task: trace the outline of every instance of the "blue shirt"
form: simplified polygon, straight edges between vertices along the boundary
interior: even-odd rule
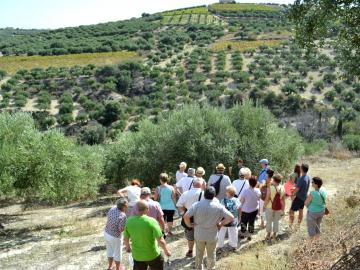
[[[222,206],[223,204],[227,210],[232,213],[234,217],[234,221],[237,221],[238,215],[238,210],[240,207],[240,202],[238,198],[233,197],[231,198],[224,198],[221,202]]]
[[[267,180],[267,169],[269,168],[265,167],[267,168],[262,169],[259,174],[258,178],[258,182],[262,184],[263,183]]]
[[[310,184],[310,178],[308,175],[304,175],[300,177],[299,177],[297,181],[296,186],[299,190],[298,191],[296,194],[296,197],[303,201],[307,200],[306,199]]]
[[[173,187],[169,186],[170,185],[166,185],[164,186],[160,186],[158,187],[158,191],[160,198],[159,202],[161,206],[162,210],[176,210],[176,208],[174,202],[172,198],[173,191]]]

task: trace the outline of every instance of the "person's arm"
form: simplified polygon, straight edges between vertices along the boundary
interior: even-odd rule
[[[155,190],[154,196],[154,200],[157,201],[159,200],[159,197],[158,186]]]
[[[263,208],[266,209],[266,207],[271,199],[271,188],[267,188],[267,191],[265,199]]]
[[[172,199],[174,203],[175,206],[176,204],[176,194],[175,189],[172,189]]]
[[[117,193],[119,196],[123,196],[125,192],[126,194],[127,192],[127,187],[120,189],[117,191]]]
[[[170,257],[171,256],[171,252],[168,249],[165,239],[162,237],[161,237],[157,239],[159,245],[162,249],[167,257]]]
[[[128,237],[124,237],[124,241],[126,250],[127,253],[131,253],[131,249],[130,242]]]
[[[196,227],[195,226],[195,224],[192,224],[190,220],[190,217],[194,216],[195,209],[194,208],[194,207],[196,204],[192,206],[191,205],[190,209],[188,209],[184,216],[183,215],[184,221],[187,227],[192,228]]]
[[[183,194],[182,183],[182,179],[180,179],[176,184],[176,190],[179,195]]]
[[[307,199],[306,199],[304,204],[308,207],[311,202],[313,198],[311,194],[310,193],[307,197]]]
[[[157,219],[160,227],[162,231],[165,231],[165,221],[163,216],[159,216],[161,217],[157,217],[159,218]]]

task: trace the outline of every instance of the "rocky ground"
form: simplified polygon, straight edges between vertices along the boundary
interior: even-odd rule
[[[67,206],[52,207],[35,205],[27,205],[7,201],[0,204],[0,223],[5,227],[0,230],[0,269],[17,269],[21,268],[34,269],[106,269],[106,263],[105,244],[102,237],[102,232],[106,219],[105,214],[115,201],[116,197],[103,197],[96,200],[72,204]],[[291,240],[292,236],[287,230],[287,215],[281,222],[281,235],[280,240],[272,245],[263,244],[265,234],[264,230],[259,230],[251,241],[243,240],[239,242],[239,250],[234,253],[225,252],[219,256],[218,269],[258,269],[267,263],[267,269],[286,269],[284,265],[276,267],[276,258],[287,252],[291,247]],[[342,160],[322,156],[314,158],[306,158],[311,167],[310,174],[322,176],[325,181],[325,187],[329,192],[331,198],[340,188],[344,188],[344,183],[353,183],[355,179],[360,179],[360,158],[354,158]],[[173,254],[167,269],[191,269],[193,264],[194,260],[185,258],[186,244],[181,227],[177,225],[175,236],[167,239]],[[297,233],[306,234],[303,226]],[[127,255],[124,261],[127,265]]]

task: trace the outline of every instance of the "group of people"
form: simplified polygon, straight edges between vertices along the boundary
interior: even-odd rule
[[[228,175],[232,176],[232,168],[225,174],[226,167],[221,163],[216,166],[216,172],[210,176],[207,183],[204,178],[206,172],[202,167],[187,169],[186,162],[181,162],[176,173],[176,185],[169,185],[169,176],[165,173],[161,173],[159,177],[159,185],[153,192],[147,187],[141,187],[139,180],[133,180],[129,186],[117,191],[121,197],[117,202],[116,206],[110,209],[104,233],[106,243],[108,260],[108,269],[112,269],[114,262],[116,270],[125,269],[121,264],[123,240],[127,251],[131,255],[134,270],[159,270],[164,268],[164,259],[161,254],[160,247],[167,257],[171,256],[165,238],[173,236],[173,223],[175,214],[180,214],[188,246],[185,257],[193,257],[195,248],[195,269],[203,269],[203,258],[206,249],[207,259],[207,269],[215,269],[216,254],[222,252],[225,247],[225,237],[227,232],[229,249],[235,251],[238,247],[238,238],[250,240],[255,231],[255,222],[259,218],[261,228],[266,228],[266,242],[276,241],[279,230],[279,222],[284,214],[286,202],[291,201],[289,213],[289,228],[294,229],[295,212],[298,212],[298,226],[302,223],[304,206],[307,206],[307,226],[309,237],[319,237],[321,221],[324,215],[328,213],[326,206],[327,192],[322,188],[322,179],[318,177],[310,178],[308,174],[309,167],[307,164],[297,165],[287,181],[283,186],[283,177],[271,169],[267,158],[259,161],[261,168],[258,177],[254,176],[249,168],[244,167],[243,160],[239,159],[237,163],[238,168],[238,179],[232,181]],[[314,189],[309,193],[310,184]]]

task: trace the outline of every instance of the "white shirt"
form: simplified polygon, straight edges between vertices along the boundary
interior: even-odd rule
[[[202,194],[200,201],[204,199],[204,196],[201,188],[193,188],[188,191],[184,192],[180,197],[176,205],[178,207],[184,207],[187,209],[188,209],[195,203],[199,201],[200,194],[201,192]]]
[[[133,207],[140,198],[141,192],[141,188],[136,185],[131,185],[125,188],[127,192],[127,196],[129,201],[129,205]]]
[[[242,203],[241,204],[241,209],[243,212],[250,213],[256,211],[258,208],[259,203],[258,203],[261,196],[261,193],[259,189],[257,188],[251,189],[253,188],[250,188],[246,189],[240,198],[240,200],[241,202],[244,198],[244,202]]]
[[[191,177],[187,176],[189,177],[183,177],[180,181],[176,183],[176,185],[179,189],[181,186],[182,190],[182,193],[184,193],[184,192],[189,190],[193,188],[193,184],[192,184],[194,179],[195,178]]]
[[[232,184],[235,188],[236,190],[235,194],[240,198],[244,192],[244,191],[250,187],[248,180],[244,179],[239,179],[235,180]],[[241,193],[239,195],[239,193],[241,189]]]
[[[188,176],[187,173],[178,171],[176,173],[176,183],[180,181],[183,177],[187,177]]]

